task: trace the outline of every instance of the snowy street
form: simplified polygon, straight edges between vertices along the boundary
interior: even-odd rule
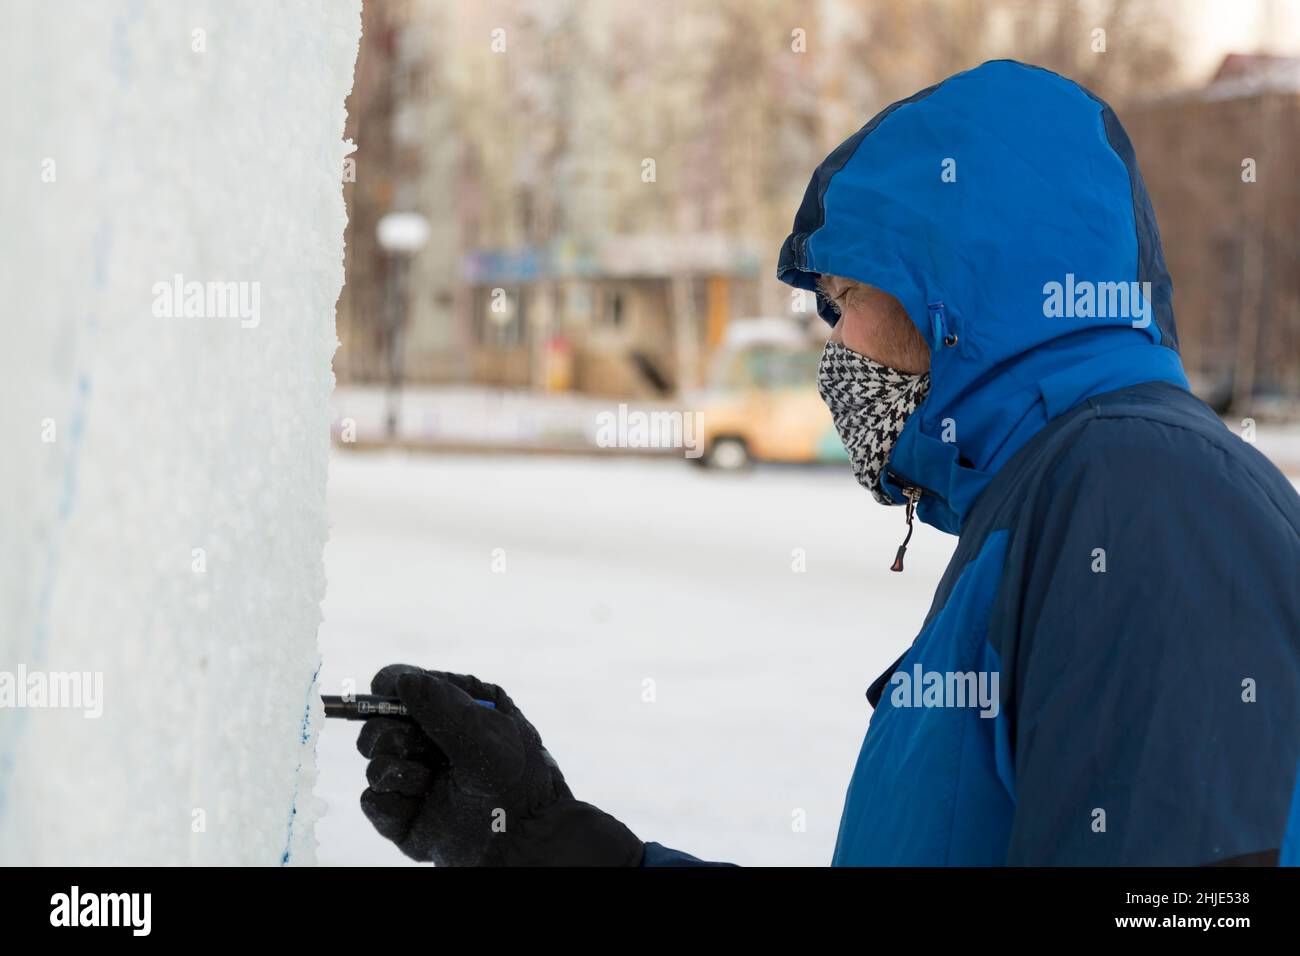
[[[902,510],[878,508],[845,469],[765,467],[740,475],[710,473],[678,460],[431,456],[335,452],[328,484],[332,532],[325,553],[328,587],[320,636],[322,693],[337,693],[348,678],[364,693],[373,672],[392,661],[473,674],[504,687],[539,731],[577,796],[617,816],[641,837],[709,858],[748,864],[826,865],[830,860],[846,786],[870,715],[865,688],[913,639],[955,540],[918,523],[902,575],[887,570],[905,530]],[[330,806],[316,827],[321,864],[399,864],[406,858],[373,831],[358,807],[366,763],[355,750],[357,723],[328,720],[319,740],[319,794]]]

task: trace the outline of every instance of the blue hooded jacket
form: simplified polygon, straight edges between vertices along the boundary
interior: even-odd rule
[[[918,491],[918,518],[960,539],[913,646],[867,690],[874,712],[849,786],[833,862],[843,865],[1137,864],[1300,863],[1300,498],[1280,472],[1190,393],[1179,359],[1171,290],[1152,209],[1128,138],[1111,108],[1080,86],[1047,70],[994,60],[887,107],[817,168],[777,264],[780,280],[814,292],[820,274],[857,279],[899,298],[931,350],[931,388],[893,447],[882,487],[899,504]],[[697,864],[695,857],[649,843],[645,865]],[[818,294],[819,311],[833,325],[834,307]]]

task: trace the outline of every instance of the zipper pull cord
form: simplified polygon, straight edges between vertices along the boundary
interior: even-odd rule
[[[905,488],[903,493],[907,496],[906,513],[907,533],[903,542],[899,547],[890,570],[896,572],[902,572],[904,568],[903,561],[905,552],[913,532],[913,521],[916,504],[922,494],[917,488]]]

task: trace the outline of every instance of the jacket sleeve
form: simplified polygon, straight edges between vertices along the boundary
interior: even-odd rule
[[[654,842],[646,842],[642,866],[646,867],[719,866],[735,866],[735,864],[728,863],[704,861],[682,851],[669,848]]]
[[[1066,456],[1030,501],[1009,547],[1000,608],[1002,668],[1010,671],[1015,809],[1007,863],[1033,865],[1187,865],[1276,862],[1288,825],[1300,751],[1300,502],[1290,484],[1252,449],[1237,450],[1159,423],[1135,419],[1098,423]]]

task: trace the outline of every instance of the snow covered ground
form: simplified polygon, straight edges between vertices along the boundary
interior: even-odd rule
[[[325,554],[328,585],[321,636],[323,693],[336,692],[347,678],[363,691],[379,666],[396,661],[470,673],[503,686],[538,728],[577,796],[616,815],[641,836],[709,858],[748,864],[824,865],[830,861],[844,793],[870,714],[864,689],[913,639],[956,540],[918,524],[902,575],[886,570],[904,531],[902,510],[878,508],[842,468],[763,468],[741,475],[709,473],[679,459],[470,457],[380,452],[335,452],[330,479],[331,538]],[[373,831],[357,807],[366,765],[354,748],[358,724],[328,720],[319,740],[317,792],[330,806],[316,828],[321,864],[402,864],[406,858]],[[654,680],[655,702],[642,701],[645,680]],[[806,832],[791,827],[800,809],[806,816]],[[799,548],[808,570],[794,572]],[[506,570],[492,571],[497,548]]]
[[[748,864],[824,865],[830,861],[845,790],[870,714],[865,688],[913,640],[955,540],[918,524],[902,575],[887,570],[905,530],[902,509],[880,509],[843,469],[765,467],[741,476],[705,472],[681,460],[452,457],[344,452],[333,458],[329,489],[332,531],[325,558],[329,583],[320,635],[323,692],[334,692],[349,678],[364,692],[375,669],[395,661],[474,674],[503,686],[534,724],[559,762],[576,796],[611,812],[641,836],[709,858]],[[354,750],[358,724],[328,720],[319,740],[317,793],[330,804],[316,831],[322,864],[398,864],[406,858],[374,832],[357,807],[366,763]],[[505,572],[493,572],[494,550],[504,552]],[[643,701],[645,681],[654,681],[655,701]],[[800,810],[806,817],[806,832],[794,828]],[[800,548],[808,570],[795,572]]]

